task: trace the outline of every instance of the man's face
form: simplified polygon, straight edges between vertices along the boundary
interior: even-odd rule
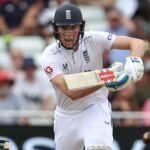
[[[114,11],[112,11],[108,13],[107,16],[108,21],[110,25],[111,29],[115,30],[121,25],[122,19],[121,21],[121,16],[118,12]]]
[[[33,66],[29,67],[26,67],[25,69],[25,73],[27,78],[33,78],[35,73],[35,67],[31,67]]]
[[[80,25],[68,25],[64,26],[59,26],[58,29],[59,35],[59,39],[64,46],[69,49],[75,49],[77,47],[77,43],[76,42],[78,38],[80,30]]]
[[[0,82],[0,97],[4,97],[8,95],[10,90],[10,86],[8,82],[6,81],[4,82]]]

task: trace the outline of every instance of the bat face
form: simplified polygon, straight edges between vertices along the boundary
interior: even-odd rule
[[[74,90],[88,88],[100,85],[102,86],[106,85],[104,84],[110,81],[116,81],[116,77],[114,72],[108,69],[101,69],[103,70],[98,70],[87,72],[78,73],[74,74],[64,75],[64,77],[67,87],[68,90]]]

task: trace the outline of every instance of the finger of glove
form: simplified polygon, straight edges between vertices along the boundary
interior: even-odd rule
[[[125,70],[130,73],[131,73],[132,77],[132,80],[135,81],[140,80],[142,78],[144,71],[144,67],[142,59],[139,57],[127,57],[126,60]]]
[[[144,72],[144,67],[143,62],[141,58],[140,57],[137,61],[133,61],[134,70],[135,70],[137,77],[138,79],[138,75],[140,78],[140,74],[141,76]]]
[[[140,63],[135,63],[134,66],[136,74],[136,79],[141,79],[143,75],[144,71],[144,65]]]
[[[110,67],[110,70],[118,72],[123,70],[123,64],[119,62],[117,62],[113,63]]]
[[[121,74],[121,73],[123,70],[123,64],[121,63],[115,63],[111,66],[113,67],[109,69],[114,72],[116,78],[118,78]]]
[[[115,77],[118,78],[119,78],[119,77],[122,73],[122,71],[117,72],[115,71],[114,70]]]
[[[139,72],[143,73],[144,71],[144,65],[142,60],[140,60],[140,63],[137,63],[137,67]]]
[[[131,76],[133,81],[136,81],[137,79],[137,73],[136,69],[137,67],[137,63],[132,61],[133,60],[129,57],[126,59],[125,70],[127,74],[131,74],[129,75]]]

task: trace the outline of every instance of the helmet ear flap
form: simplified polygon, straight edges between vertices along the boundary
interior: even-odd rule
[[[52,23],[53,34],[56,40],[57,38],[58,40],[58,36],[57,27],[54,21]]]

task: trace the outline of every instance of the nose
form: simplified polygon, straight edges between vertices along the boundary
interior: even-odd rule
[[[65,39],[73,39],[74,35],[74,32],[70,31],[68,31],[64,33]]]

